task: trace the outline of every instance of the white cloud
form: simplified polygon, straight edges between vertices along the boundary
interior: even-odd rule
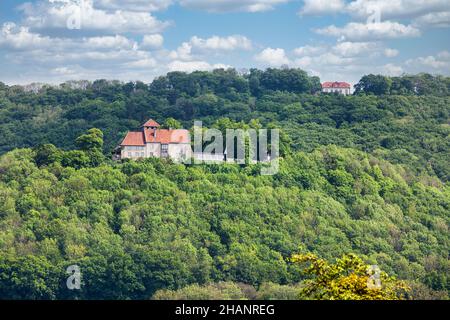
[[[158,34],[145,34],[140,43],[130,37],[128,38],[123,35],[101,35],[85,37],[53,37],[39,34],[28,27],[20,26],[13,23],[5,23],[0,29],[0,49],[5,51],[0,64],[2,68],[3,81],[12,81],[16,83],[29,83],[34,81],[56,83],[71,80],[87,79],[92,80],[100,78],[124,80],[125,81],[134,80],[151,81],[155,76],[176,70],[184,71],[205,70],[231,67],[224,64],[211,62],[210,53],[227,52],[240,49],[247,50],[251,48],[251,41],[242,36],[214,37],[203,39],[195,36],[188,42],[183,43],[174,53],[163,48],[163,36]],[[155,49],[150,52],[146,49]]]
[[[211,64],[205,61],[184,61],[177,60],[170,62],[168,65],[168,70],[171,71],[177,71],[192,72],[197,70],[201,71],[205,71],[215,69],[219,69],[221,68],[226,69],[231,67],[223,64]]]
[[[345,7],[345,2],[342,0],[304,0],[304,5],[299,13],[302,15],[320,15],[337,13],[343,11]]]
[[[442,12],[430,13],[422,16],[418,18],[413,21],[414,25],[421,27],[429,27],[427,26],[436,27],[440,27],[444,28],[446,27],[450,27],[450,11],[445,11],[447,12]]]
[[[314,61],[313,57],[307,56],[305,56],[295,60],[294,63],[294,64],[300,68],[305,69],[306,69],[313,65]]]
[[[450,60],[450,52],[448,51],[441,51],[443,52],[439,52],[437,56],[439,59],[446,60]]]
[[[192,46],[191,44],[187,42],[183,42],[177,49],[170,52],[169,57],[174,60],[192,60],[193,58],[191,52],[192,54]]]
[[[150,68],[155,67],[158,63],[155,59],[150,57],[146,57],[146,58],[139,60],[129,62],[124,64],[125,67],[134,68]]]
[[[396,22],[386,21],[376,23],[371,23],[365,24],[352,22],[340,28],[333,25],[320,29],[315,30],[317,33],[323,35],[336,37],[343,41],[362,41],[373,40],[392,39],[401,38],[416,37],[420,35],[420,31],[416,28],[410,25],[404,25]]]
[[[304,46],[294,49],[294,54],[298,56],[313,55],[318,54],[322,52],[327,49],[323,46],[313,46],[307,45],[305,46]]]
[[[234,12],[238,11],[251,12],[259,12],[271,10],[277,5],[289,2],[291,0],[213,0],[179,0],[181,5],[189,8],[196,9],[205,10],[211,12]]]
[[[25,16],[24,23],[27,27],[38,30],[53,29],[68,29],[68,26],[90,31],[101,31],[109,33],[117,33],[121,34],[129,32],[134,33],[155,33],[160,32],[171,24],[167,22],[160,21],[147,12],[125,11],[121,10],[109,11],[101,10],[94,7],[92,0],[85,0],[84,5],[80,6],[72,2],[38,2],[37,4],[27,3],[20,7]]]
[[[36,80],[44,80],[52,82],[57,78],[61,81],[69,79],[79,79],[83,77],[90,79],[101,78],[117,78],[130,80],[133,73],[138,74],[147,80],[149,75],[145,74],[150,68],[154,69],[158,66],[155,58],[148,52],[141,50],[135,41],[120,35],[112,36],[103,36],[76,38],[52,38],[48,36],[42,36],[31,31],[26,27],[20,27],[12,23],[5,23],[0,30],[0,49],[9,50],[3,57],[2,69],[5,74],[5,69],[12,65],[14,73],[27,78],[27,83]]]
[[[386,48],[384,51],[384,55],[389,58],[395,57],[398,56],[399,52],[398,50],[389,48]]]
[[[365,20],[370,15],[375,11],[380,12],[382,19],[409,18],[415,18],[431,12],[438,12],[443,10],[450,9],[450,2],[446,0],[371,0],[358,0],[350,2],[347,6],[346,11],[354,16]]]
[[[406,61],[406,65],[413,68],[418,69],[422,67],[431,68],[441,72],[446,71],[450,71],[450,52],[444,51],[439,53],[435,56],[430,55],[425,57],[420,57]]]
[[[194,36],[187,42],[183,42],[178,48],[170,53],[170,57],[174,60],[181,60],[185,61],[196,60],[200,57],[210,54],[219,54],[236,50],[249,50],[252,48],[252,44],[250,40],[244,36],[238,35],[231,35],[233,36],[223,37],[214,36],[205,39]]]
[[[363,54],[369,54],[367,53],[374,52],[378,47],[380,45],[374,42],[351,42],[345,41],[347,42],[341,42],[335,45],[332,49],[335,53],[339,54],[340,56],[347,57],[357,56]]]
[[[143,48],[147,48],[151,49],[160,48],[163,46],[164,40],[163,36],[159,34],[153,34],[149,35],[144,35],[144,36],[140,45]]]
[[[347,65],[353,63],[354,60],[351,58],[349,58],[341,56],[328,52],[318,57],[317,60],[321,63],[325,65],[335,65],[333,66]]]
[[[16,23],[8,22],[3,24],[0,34],[0,47],[6,47],[11,49],[20,50],[37,47],[43,47],[50,46],[52,43],[51,38],[37,34],[31,33],[28,28],[24,27],[17,26]]]
[[[175,1],[169,0],[96,0],[94,4],[97,8],[112,10],[138,11],[158,11],[166,9]]]
[[[67,76],[75,74],[75,70],[72,69],[68,67],[57,67],[59,68],[55,68],[50,71],[52,74],[60,76]]]
[[[8,22],[4,23],[0,31],[0,48],[7,48],[18,51],[27,51],[32,52],[38,50],[47,51],[53,54],[55,53],[64,54],[64,52],[73,53],[82,52],[86,53],[94,51],[111,51],[119,52],[123,50],[137,51],[137,43],[121,35],[111,36],[83,37],[78,39],[62,38],[51,38],[47,36],[42,36],[36,33],[31,32],[28,27],[20,27],[13,23]]]
[[[278,67],[284,65],[289,64],[290,62],[286,55],[285,50],[280,48],[272,49],[274,48],[267,48],[255,56],[255,60],[256,60],[267,65],[274,67]]]
[[[241,35],[234,35],[226,37],[221,37],[215,36],[205,39],[200,38],[196,36],[191,38],[190,43],[193,48],[197,48],[201,50],[219,50],[230,51],[238,49],[249,50],[252,48],[252,44],[250,40],[246,37]]]
[[[326,52],[321,55],[305,56],[295,60],[291,64],[291,66],[301,68],[307,71],[308,73],[319,76],[324,81],[345,81],[350,82],[357,81],[363,73],[361,72],[359,63],[361,58],[356,59],[354,58],[344,57],[332,52]]]
[[[130,40],[123,36],[118,35],[114,36],[106,36],[94,37],[84,38],[84,45],[92,49],[113,49],[117,50],[124,49],[135,49],[137,45],[135,41]]]
[[[400,66],[399,66],[392,64],[387,64],[381,67],[381,73],[385,75],[392,76],[399,76],[403,74],[404,72],[403,68]]]

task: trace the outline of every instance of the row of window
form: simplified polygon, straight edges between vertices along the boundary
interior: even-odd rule
[[[134,146],[127,146],[126,149],[128,151],[143,151],[145,148],[146,147]]]
[[[145,152],[134,152],[134,157],[143,157],[141,158],[145,157]],[[132,152],[128,152],[128,157],[133,157],[133,153]]]
[[[144,153],[145,147],[141,147],[129,146],[127,148],[126,146],[127,156],[130,157],[145,157],[145,151]],[[163,156],[168,154],[168,144],[163,144],[161,147]],[[149,157],[153,157],[154,156],[153,152],[151,152]],[[140,151],[138,152],[130,152],[133,150]]]

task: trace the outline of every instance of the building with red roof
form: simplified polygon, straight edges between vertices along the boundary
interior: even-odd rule
[[[322,85],[322,92],[325,93],[339,93],[344,95],[348,95],[351,94],[351,86],[349,83],[345,82],[324,82]]]
[[[150,119],[141,126],[139,131],[129,131],[117,149],[116,159],[133,159],[154,157],[165,158],[171,158],[176,161],[185,159],[191,156],[190,135],[188,130],[182,129],[160,129],[160,125],[155,120]]]

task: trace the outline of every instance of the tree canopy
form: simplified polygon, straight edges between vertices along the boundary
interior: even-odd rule
[[[206,297],[261,299],[352,299],[369,298],[446,299],[450,288],[448,270],[450,192],[449,133],[450,100],[448,92],[448,78],[426,75],[364,79],[381,84],[365,92],[365,85],[353,96],[320,94],[320,80],[296,69],[252,70],[243,74],[230,70],[216,70],[212,72],[170,73],[147,84],[140,82],[121,83],[116,81],[69,82],[59,86],[45,86],[37,93],[25,91],[23,87],[0,85],[0,297],[7,299],[154,299]],[[280,128],[282,146],[279,172],[272,176],[260,176],[260,164],[226,165],[182,165],[159,159],[112,162],[111,152],[128,131],[136,128],[149,118],[153,118],[166,127],[192,129],[194,120],[202,120],[205,128]],[[389,276],[387,291],[368,291],[364,284],[368,276],[364,271],[367,265],[376,265]],[[68,290],[66,268],[78,264],[82,274],[81,290]],[[402,295],[398,281],[411,289]]]

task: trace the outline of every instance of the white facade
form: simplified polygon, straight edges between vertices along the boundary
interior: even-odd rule
[[[153,143],[147,143],[146,146],[123,146],[121,150],[121,159],[135,159],[155,157],[162,158],[170,158],[176,161],[185,159],[191,157],[192,152],[190,144],[186,143],[179,143],[177,144],[173,143],[169,144]]]
[[[187,143],[183,144],[168,144],[168,157],[173,160],[178,162],[192,157],[192,152],[191,145]],[[162,152],[162,156],[164,157],[164,149]],[[163,145],[160,146],[163,147]]]
[[[323,87],[322,92],[327,93],[339,93],[345,95],[350,95],[351,93],[351,92],[350,88],[324,88]]]
[[[123,146],[121,150],[121,158],[123,159],[127,158],[128,159],[134,159],[145,158],[146,156],[146,147],[144,146]]]

